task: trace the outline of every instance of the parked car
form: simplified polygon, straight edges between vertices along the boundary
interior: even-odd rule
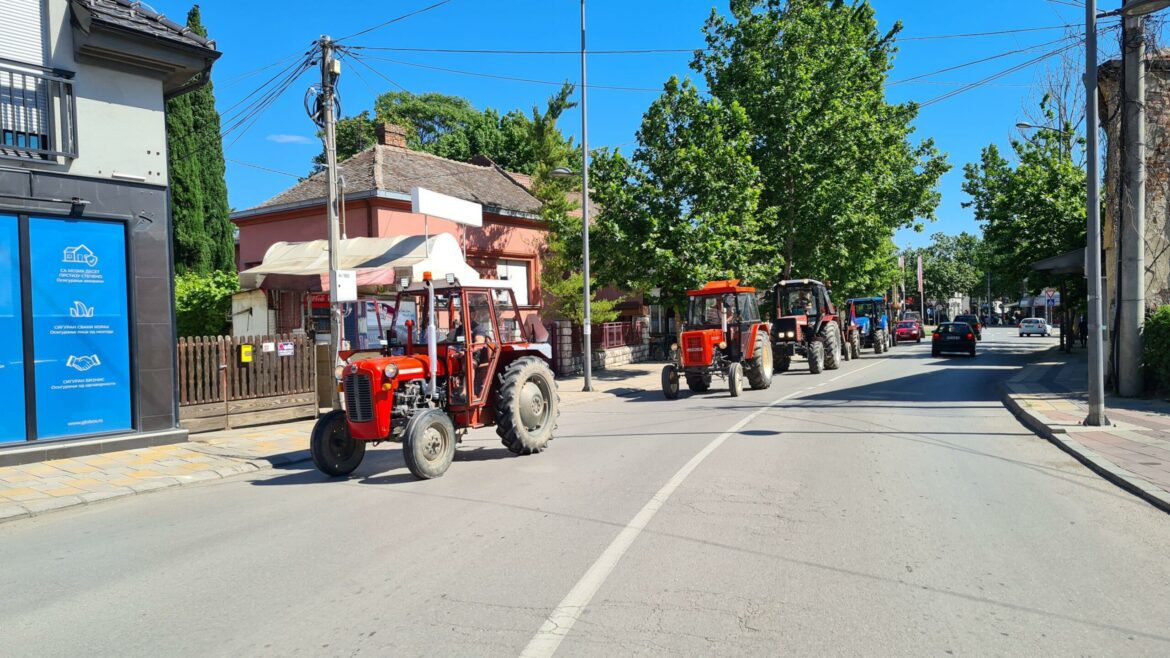
[[[916,321],[900,321],[896,327],[896,332],[898,340],[912,340],[920,343],[924,335],[924,331],[921,325]]]
[[[1047,337],[1050,333],[1050,328],[1044,318],[1025,318],[1020,321],[1019,328],[1019,336],[1022,337],[1029,335],[1037,334]]]
[[[936,357],[940,356],[945,352],[963,352],[975,357],[977,339],[973,327],[965,322],[948,322],[939,325],[932,334],[932,356]]]
[[[982,335],[981,334],[983,326],[977,315],[971,314],[962,314],[955,317],[954,322],[966,323],[971,326],[973,332],[976,340],[982,340]]]

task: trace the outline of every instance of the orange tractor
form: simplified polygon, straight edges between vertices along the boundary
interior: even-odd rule
[[[331,476],[347,476],[362,462],[367,446],[385,441],[402,442],[406,467],[419,479],[441,477],[453,461],[456,445],[468,429],[494,425],[504,445],[514,454],[525,455],[543,451],[552,438],[558,415],[558,396],[550,364],[551,346],[526,340],[512,290],[505,282],[484,280],[463,287],[449,274],[445,281],[432,281],[429,273],[424,273],[422,285],[402,281],[395,305],[393,326],[385,331],[384,345],[372,350],[340,352],[347,364],[338,366],[336,375],[345,406],[321,416],[311,434],[310,452],[317,469]]]
[[[740,395],[745,376],[752,389],[767,389],[772,381],[772,350],[768,325],[760,316],[755,288],[738,286],[739,280],[710,281],[702,289],[688,291],[688,305],[679,342],[671,345],[671,362],[662,370],[662,389],[667,400],[678,397],[680,372],[692,392],[700,393],[709,390],[713,376],[717,375],[727,380],[732,397]]]

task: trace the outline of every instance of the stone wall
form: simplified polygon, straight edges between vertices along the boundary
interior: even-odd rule
[[[572,351],[572,325],[567,321],[555,321],[552,328],[553,336],[554,361],[557,376],[571,377],[582,374],[584,368],[582,356]],[[646,361],[650,359],[649,332],[649,323],[647,318],[643,318],[643,330],[641,344],[632,346],[626,346],[604,350],[594,350],[592,369],[596,371],[615,366]]]
[[[1170,181],[1170,51],[1164,51],[1148,59],[1146,78],[1146,212],[1145,223],[1146,306],[1148,311],[1170,303]],[[1106,167],[1105,192],[1106,206],[1102,219],[1104,230],[1103,238],[1106,285],[1103,310],[1108,324],[1112,329],[1114,317],[1118,263],[1118,239],[1120,223],[1120,130],[1121,68],[1119,60],[1104,63],[1099,69],[1100,115],[1106,131]]]

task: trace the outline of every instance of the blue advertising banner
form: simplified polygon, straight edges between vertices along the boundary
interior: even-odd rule
[[[23,319],[21,296],[21,287],[18,221],[15,216],[0,215],[0,337],[0,384],[0,417],[0,442],[26,441]]]
[[[37,438],[55,438],[131,429],[131,381],[128,322],[126,238],[124,225],[108,222],[38,218],[29,219],[30,260],[32,288]]]

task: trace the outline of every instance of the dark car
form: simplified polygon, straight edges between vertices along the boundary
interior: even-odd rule
[[[932,356],[938,357],[945,352],[963,352],[975,357],[977,339],[973,327],[965,322],[948,322],[939,325],[932,334]]]
[[[972,314],[957,315],[954,320],[955,322],[966,323],[971,326],[973,332],[977,341],[982,339],[981,333],[983,326],[977,315]]]

